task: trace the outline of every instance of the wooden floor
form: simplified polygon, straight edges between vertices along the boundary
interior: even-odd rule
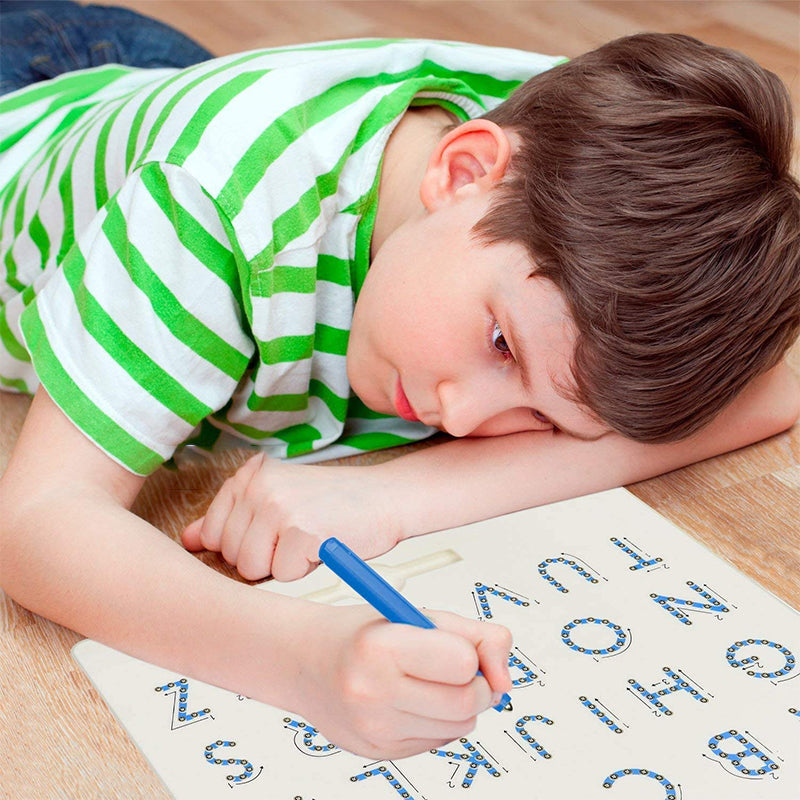
[[[326,39],[381,36],[402,36],[466,40],[573,56],[617,36],[645,30],[684,32],[712,43],[743,50],[784,79],[800,112],[800,2],[621,2],[402,2],[323,2],[243,0],[208,2],[189,0],[128,0],[119,3],[176,25],[218,55],[260,47]],[[79,636],[33,615],[0,595],[0,797],[18,800],[118,798],[167,798],[167,793],[69,658],[69,649]],[[784,600],[800,609],[800,427],[762,443],[631,487],[633,492]],[[218,485],[242,460],[241,455],[234,453],[175,474],[162,470],[150,479],[137,503],[137,511],[173,536],[206,505]],[[4,468],[27,407],[27,399],[0,393],[0,472]],[[790,354],[790,363],[800,376],[800,344]]]

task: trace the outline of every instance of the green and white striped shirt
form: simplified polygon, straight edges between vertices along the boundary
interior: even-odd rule
[[[413,441],[429,435],[433,429],[371,412],[350,392],[344,360],[354,303],[367,271],[381,160],[387,138],[409,106],[436,103],[467,120],[500,103],[525,79],[558,63],[557,58],[504,49],[431,41],[358,40],[315,44],[226,56],[183,70],[139,70],[114,65],[74,73],[7,95],[0,103],[0,381],[6,389],[32,392],[40,381],[67,416],[106,453],[132,471],[147,475],[184,443],[209,446],[232,435],[279,457],[315,454],[331,457]]]

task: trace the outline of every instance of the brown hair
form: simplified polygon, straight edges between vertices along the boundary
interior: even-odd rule
[[[577,386],[569,395],[617,431],[641,442],[671,441],[686,437],[711,420],[749,381],[776,364],[794,340],[800,327],[800,186],[790,174],[792,119],[789,97],[780,79],[740,53],[707,45],[685,35],[643,34],[619,39],[531,79],[486,118],[521,135],[522,144],[489,212],[474,228],[484,242],[514,241],[524,243],[536,265],[535,274],[553,281],[564,294],[579,333],[571,369]]]

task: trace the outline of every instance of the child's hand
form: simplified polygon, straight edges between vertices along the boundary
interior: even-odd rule
[[[512,636],[506,628],[493,624],[474,621],[445,612],[427,613],[436,623],[437,631],[375,619],[375,611],[362,605],[323,610],[319,632],[308,640],[302,667],[314,673],[301,676],[304,692],[298,711],[335,745],[369,758],[400,758],[423,752],[468,734],[475,727],[476,715],[500,701],[498,696],[512,687],[507,665]],[[480,666],[483,677],[475,675]]]
[[[282,581],[294,580],[307,574],[319,563],[318,550],[323,540],[335,535],[363,558],[371,558],[392,548],[400,538],[400,530],[393,521],[391,503],[375,503],[376,492],[381,492],[375,472],[366,467],[350,467],[291,465],[259,454],[251,459],[226,481],[212,502],[204,517],[193,522],[182,532],[182,543],[189,551],[208,550],[218,552],[247,579],[256,580],[271,575]]]

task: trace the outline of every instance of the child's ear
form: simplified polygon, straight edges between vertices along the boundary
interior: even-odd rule
[[[420,197],[425,207],[431,211],[451,201],[462,187],[471,185],[478,190],[488,190],[506,174],[512,151],[511,140],[505,130],[493,122],[479,118],[463,123],[443,136],[432,154],[420,187]]]

